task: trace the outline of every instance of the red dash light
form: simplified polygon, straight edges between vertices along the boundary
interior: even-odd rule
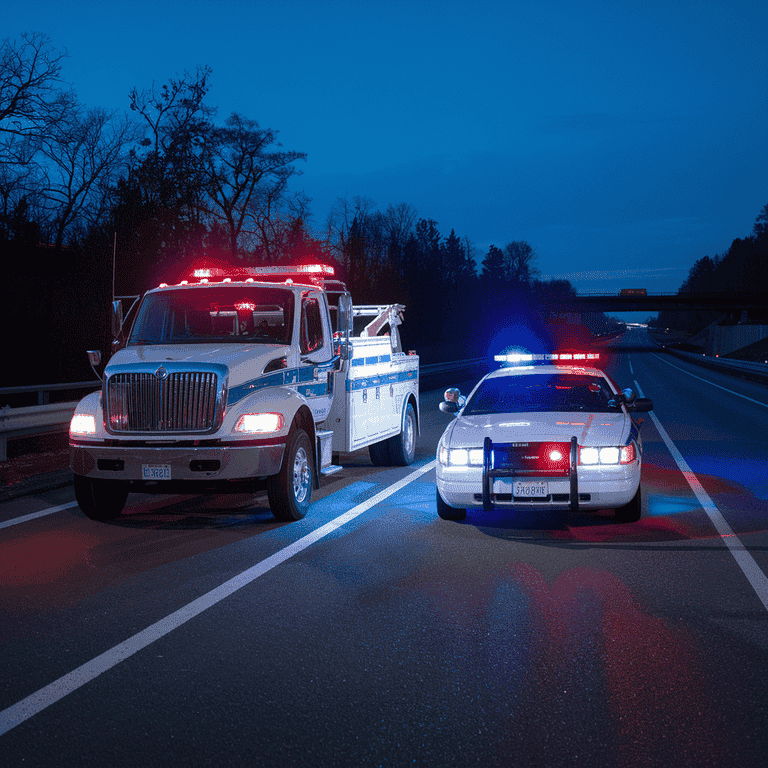
[[[213,275],[213,270],[206,268],[199,269],[195,269],[192,275],[196,278],[211,278]]]

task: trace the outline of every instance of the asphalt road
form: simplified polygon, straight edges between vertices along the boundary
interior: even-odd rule
[[[704,370],[655,351],[643,331],[632,331],[600,363],[622,386],[633,386],[654,400],[654,413],[644,415],[644,515],[637,524],[617,525],[609,514],[567,516],[565,520],[473,511],[460,523],[441,521],[435,512],[434,447],[450,417],[437,411],[440,391],[421,393],[422,427],[414,466],[382,470],[371,466],[365,451],[342,457],[346,470],[329,479],[303,522],[275,524],[262,497],[130,497],[126,516],[112,524],[91,523],[73,505],[70,487],[0,503],[0,710],[0,763],[4,766],[633,766],[765,766],[768,762],[768,436],[768,387]]]

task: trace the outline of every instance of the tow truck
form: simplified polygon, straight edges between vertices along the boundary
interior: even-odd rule
[[[403,304],[354,306],[345,285],[334,277],[334,268],[323,264],[306,265],[196,270],[184,281],[151,289],[124,316],[121,300],[113,301],[113,327],[117,332],[112,355],[103,371],[102,388],[79,401],[70,424],[70,453],[76,500],[87,517],[101,522],[121,515],[130,492],[170,494],[267,491],[270,508],[277,521],[295,521],[305,516],[321,477],[340,471],[337,455],[367,448],[373,465],[407,465],[413,461],[419,425],[419,355],[404,352],[398,329],[403,320]],[[96,371],[101,364],[101,352],[89,351],[89,360]]]

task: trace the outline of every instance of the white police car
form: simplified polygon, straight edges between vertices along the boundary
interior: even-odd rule
[[[502,355],[495,358],[507,365],[485,376],[465,400],[456,389],[448,389],[439,409],[457,416],[445,430],[438,444],[436,477],[438,514],[442,519],[457,520],[465,518],[467,507],[508,510],[516,514],[534,509],[589,510],[614,509],[617,521],[632,522],[640,519],[642,443],[633,413],[652,411],[652,400],[637,397],[631,389],[620,390],[608,375],[595,367],[598,353],[561,353],[542,355]]]

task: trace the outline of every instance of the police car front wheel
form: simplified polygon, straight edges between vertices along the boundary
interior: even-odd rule
[[[615,509],[615,518],[617,522],[624,523],[632,523],[640,520],[642,511],[642,498],[640,486],[638,486],[636,494],[627,504]]]
[[[454,508],[448,505],[442,498],[438,490],[436,488],[436,495],[437,511],[440,518],[446,520],[463,520],[466,516],[466,509],[462,508]]]

